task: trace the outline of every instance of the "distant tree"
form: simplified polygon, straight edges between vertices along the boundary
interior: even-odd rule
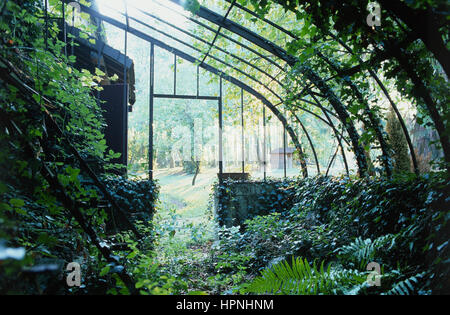
[[[393,167],[395,172],[405,172],[410,171],[410,160],[408,152],[408,148],[406,140],[399,121],[396,116],[393,110],[391,109],[388,114],[387,119],[386,130],[388,134],[388,140],[390,145],[392,149]]]

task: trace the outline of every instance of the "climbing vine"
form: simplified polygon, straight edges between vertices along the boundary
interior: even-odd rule
[[[100,292],[106,293],[108,286],[122,287],[123,292],[132,293],[136,290],[133,281],[122,267],[119,256],[114,255],[107,240],[111,231],[108,227],[113,219],[120,220],[122,230],[131,230],[137,235],[141,235],[130,221],[133,211],[145,215],[134,220],[151,220],[158,191],[154,183],[144,181],[139,183],[120,179],[111,179],[107,175],[121,167],[110,162],[118,155],[107,148],[103,133],[105,123],[94,92],[102,89],[99,84],[106,76],[100,69],[92,73],[84,69],[75,68],[76,57],[65,54],[64,43],[57,37],[61,31],[55,19],[50,19],[39,1],[26,1],[21,5],[12,1],[2,2],[0,26],[3,35],[0,45],[0,114],[1,118],[0,205],[0,215],[1,273],[7,275],[1,279],[0,293],[31,293],[36,292],[49,294],[74,292],[78,290],[85,293]],[[63,271],[68,263],[74,261],[81,264],[85,285],[81,288],[71,288],[66,285]],[[106,263],[111,267],[113,277],[106,284],[99,280],[99,273]],[[4,254],[10,252],[19,253],[15,255]]]

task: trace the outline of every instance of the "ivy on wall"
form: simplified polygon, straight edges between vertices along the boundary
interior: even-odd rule
[[[238,180],[226,179],[213,185],[213,193],[215,212],[215,218],[219,224],[228,226],[241,225],[247,220],[259,215],[264,215],[276,212],[282,212],[293,205],[292,192],[292,185],[293,181],[288,179],[281,181],[273,179],[264,180]]]
[[[95,97],[96,91],[101,90],[100,82],[105,78],[105,74],[98,70],[94,73],[74,68],[75,56],[65,56],[64,43],[58,40],[59,28],[54,16],[49,12],[49,19],[45,21],[45,12],[40,1],[24,1],[20,5],[13,1],[5,1],[0,5],[0,29],[3,35],[0,45],[0,145],[0,273],[5,276],[0,278],[0,293],[44,293],[49,294],[74,292],[95,293],[105,293],[111,285],[125,293],[135,293],[133,281],[124,269],[120,253],[114,253],[105,240],[109,237],[108,228],[112,220],[120,221],[120,230],[131,230],[137,235],[138,231],[130,221],[144,221],[152,219],[158,192],[157,184],[147,181],[130,181],[124,178],[111,178],[109,173],[119,167],[109,162],[118,155],[108,149],[102,131],[105,123]],[[66,286],[63,271],[68,263],[74,261],[81,262],[84,288],[71,288]],[[99,280],[99,274],[106,264],[111,267],[111,281]],[[17,255],[2,255],[9,252],[18,253]]]
[[[219,231],[217,257],[229,257],[228,266],[233,266],[233,258],[239,263],[236,272],[244,267],[250,274],[257,274],[263,269],[262,275],[252,282],[240,285],[240,293],[311,294],[437,294],[449,291],[447,279],[450,273],[449,256],[449,182],[440,176],[413,178],[394,176],[391,180],[377,178],[369,179],[359,179],[320,177],[292,181],[288,189],[293,202],[277,212],[254,217],[246,221],[243,229],[222,227]],[[366,281],[368,274],[366,267],[369,262],[377,262],[383,268],[380,287],[368,285]],[[282,272],[292,267],[297,273]],[[307,270],[316,270],[313,278]]]

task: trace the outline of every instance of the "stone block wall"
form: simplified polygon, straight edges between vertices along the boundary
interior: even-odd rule
[[[224,225],[228,227],[240,225],[242,226],[246,219],[250,219],[258,215],[265,215],[274,212],[282,212],[288,210],[292,207],[292,202],[293,196],[291,187],[294,180],[278,180],[256,181],[233,181],[229,180],[215,186],[214,197],[214,216],[220,225]]]

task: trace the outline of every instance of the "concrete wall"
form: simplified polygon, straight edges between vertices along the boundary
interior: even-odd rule
[[[292,196],[286,188],[293,182],[287,181],[277,181],[272,180],[268,181],[225,181],[222,185],[220,189],[223,195],[221,198],[217,186],[214,194],[215,198],[214,203],[214,217],[222,225],[231,226],[242,225],[247,220],[259,215],[264,215],[273,212],[282,212],[288,210],[292,207]]]

